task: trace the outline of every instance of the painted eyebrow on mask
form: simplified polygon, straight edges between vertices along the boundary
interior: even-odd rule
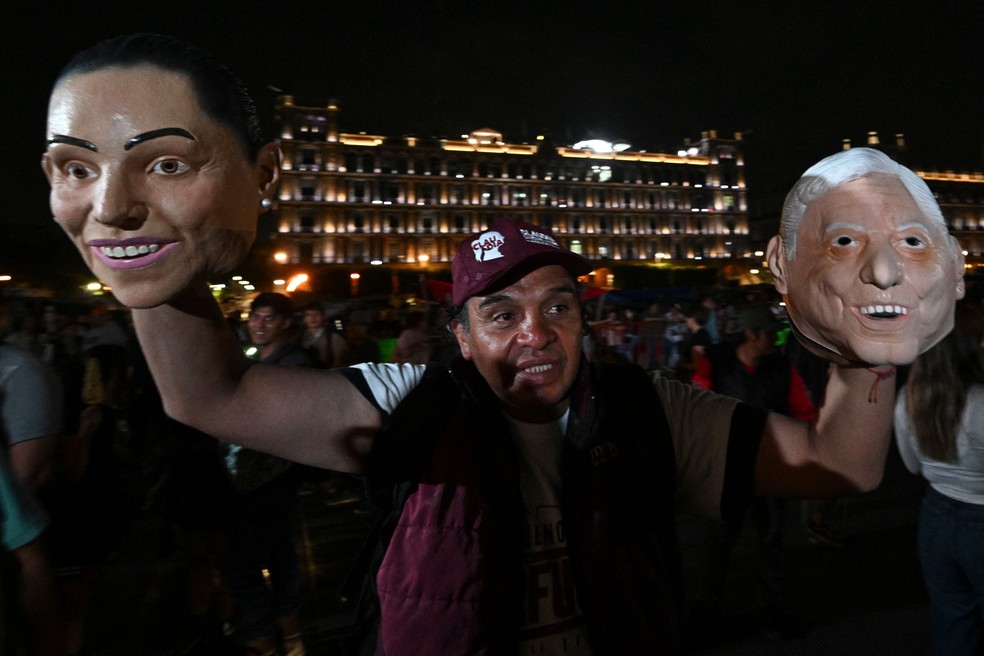
[[[96,145],[89,141],[65,135],[56,134],[46,141],[48,145],[60,143],[80,147],[94,152],[98,152]]]
[[[168,136],[179,136],[187,138],[193,141],[195,140],[194,136],[186,130],[176,127],[170,127],[153,130],[139,134],[127,140],[123,150],[127,151],[140,144],[153,139]]]

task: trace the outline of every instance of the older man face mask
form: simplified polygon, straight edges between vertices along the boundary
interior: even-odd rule
[[[963,257],[955,239],[946,232],[943,222],[926,214],[897,176],[886,173],[870,173],[835,186],[809,203],[793,238],[792,253],[781,237],[772,238],[768,255],[778,291],[783,294],[794,326],[803,343],[816,353],[845,362],[880,364],[906,364],[945,336],[953,326],[954,301],[963,296]]]

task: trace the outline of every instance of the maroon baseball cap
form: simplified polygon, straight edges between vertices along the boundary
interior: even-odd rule
[[[575,278],[589,273],[593,267],[586,259],[572,252],[558,242],[549,230],[521,221],[502,217],[495,220],[485,231],[467,238],[460,244],[452,265],[453,288],[452,301],[455,307],[460,307],[471,297],[489,291],[497,281],[521,265],[538,265],[557,264],[567,269]]]

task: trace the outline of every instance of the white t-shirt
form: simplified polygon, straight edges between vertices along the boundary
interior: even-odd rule
[[[555,422],[536,424],[522,422],[505,416],[519,454],[519,479],[525,514],[526,534],[524,560],[526,579],[524,606],[524,623],[520,630],[520,654],[552,656],[577,655],[591,655],[585,623],[576,596],[561,508],[561,464],[563,440],[570,411]]]
[[[912,473],[923,476],[935,490],[948,497],[968,503],[984,504],[984,385],[977,384],[969,388],[960,430],[956,438],[957,461],[952,463],[935,460],[927,457],[920,451],[915,432],[908,419],[905,387],[898,394],[895,408],[894,423],[896,439],[900,454],[906,466]]]

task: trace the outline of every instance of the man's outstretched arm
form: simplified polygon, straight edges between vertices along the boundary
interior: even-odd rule
[[[759,495],[810,498],[823,498],[873,490],[880,484],[891,439],[895,386],[894,367],[884,365],[873,367],[833,365],[831,369],[823,402],[813,423],[800,422],[776,413],[769,413],[756,462],[754,491]]]
[[[167,414],[216,438],[310,465],[348,472],[359,472],[381,420],[378,410],[342,375],[331,371],[253,363],[247,359],[204,283],[190,289],[167,304],[148,309],[133,309],[134,325],[144,353],[161,394]]]

